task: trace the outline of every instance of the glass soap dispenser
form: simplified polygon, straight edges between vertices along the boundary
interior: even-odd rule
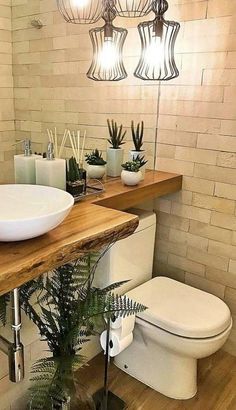
[[[43,158],[36,160],[36,184],[39,185],[49,186],[64,190],[66,190],[66,161],[63,159],[55,158],[54,151],[54,145],[51,141],[48,145],[46,158]]]
[[[16,145],[23,142],[23,144],[24,154],[22,154],[14,155],[14,161],[15,183],[17,184],[35,184],[36,182],[35,162],[37,158],[38,159],[42,158],[42,156],[40,155],[34,155],[32,154],[31,145],[31,140],[29,139],[25,139],[25,140],[18,142],[20,143],[14,144]]]

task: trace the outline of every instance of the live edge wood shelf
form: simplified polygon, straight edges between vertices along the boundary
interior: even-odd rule
[[[7,243],[0,243],[0,295],[20,286],[41,274],[79,257],[89,250],[97,250],[111,242],[112,238],[121,239],[131,235],[138,225],[138,217],[123,211],[144,201],[178,191],[182,188],[182,176],[165,172],[153,171],[147,171],[144,181],[135,187],[123,186],[119,178],[109,179],[105,182],[106,192],[98,196],[91,197],[84,201],[76,204],[69,215],[61,225],[49,233],[37,238],[21,242]]]

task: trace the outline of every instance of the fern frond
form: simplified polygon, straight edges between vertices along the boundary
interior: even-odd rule
[[[5,294],[1,296],[0,297],[0,325],[1,323],[4,327],[6,325],[7,311],[7,307],[10,299],[9,294]]]

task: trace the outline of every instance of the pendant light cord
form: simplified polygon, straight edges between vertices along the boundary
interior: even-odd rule
[[[157,98],[156,113],[156,117],[155,134],[154,151],[154,170],[156,170],[157,158],[157,154],[158,136],[159,121],[160,107],[161,89],[161,83],[159,80],[157,91],[158,91]]]

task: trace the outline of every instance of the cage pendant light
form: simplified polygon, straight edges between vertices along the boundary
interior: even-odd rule
[[[141,39],[141,54],[139,62],[134,74],[134,76],[143,80],[170,80],[179,76],[179,72],[175,63],[174,52],[175,42],[180,28],[180,24],[173,21],[166,21],[163,16],[168,8],[168,4],[166,0],[154,0],[152,9],[156,16],[153,21],[143,22],[138,25],[139,34]]]
[[[105,0],[57,0],[58,9],[66,21],[71,23],[78,24],[90,24],[94,23],[100,19],[104,11]]]
[[[116,0],[114,6],[117,14],[121,17],[141,17],[147,14],[151,11],[153,0]]]
[[[93,59],[89,70],[86,77],[96,81],[118,81],[128,77],[123,62],[123,47],[128,31],[122,28],[118,28],[113,25],[113,21],[116,16],[115,10],[108,6],[105,11],[103,18],[106,24],[102,27],[89,30],[93,48]]]

